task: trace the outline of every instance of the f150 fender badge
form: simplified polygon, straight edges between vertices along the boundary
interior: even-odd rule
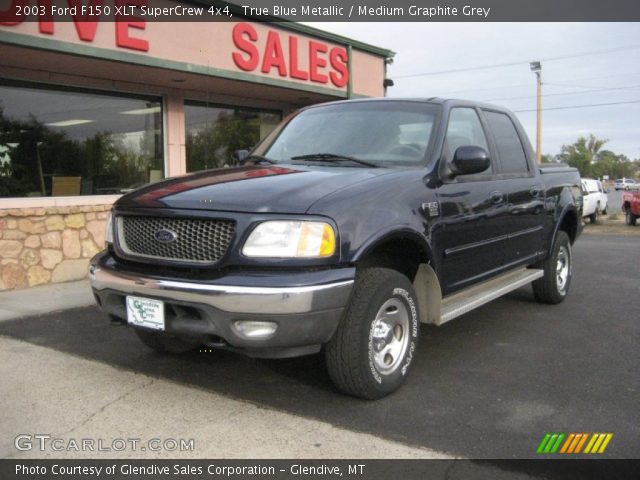
[[[177,238],[177,234],[171,230],[167,229],[162,229],[155,232],[154,236],[157,241],[163,243],[170,243],[176,240]]]
[[[428,202],[426,203],[422,203],[422,210],[426,213],[427,213],[429,217],[438,217],[440,214],[439,202]]]

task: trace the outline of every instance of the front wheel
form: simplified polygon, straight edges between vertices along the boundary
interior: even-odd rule
[[[418,345],[419,323],[417,302],[413,286],[407,277],[394,270],[383,268],[367,268],[358,273],[350,302],[333,337],[326,346],[325,357],[328,371],[333,382],[341,392],[364,399],[376,399],[384,397],[399,388],[404,382]]]
[[[637,217],[630,211],[630,208],[627,208],[625,212],[625,216],[626,224],[630,226],[635,226]]]
[[[550,257],[543,261],[540,265],[544,272],[544,276],[532,283],[535,299],[542,303],[557,304],[561,302],[566,298],[572,278],[572,255],[570,239],[566,232],[562,231],[558,231]]]
[[[598,223],[600,215],[600,209],[599,204],[594,212],[594,213],[589,216],[590,222],[591,224],[595,224]]]

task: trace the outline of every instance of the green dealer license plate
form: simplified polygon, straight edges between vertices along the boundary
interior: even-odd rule
[[[165,330],[164,306],[164,302],[157,300],[140,297],[126,296],[127,314],[127,319],[129,324],[135,326],[148,328],[156,330]]]

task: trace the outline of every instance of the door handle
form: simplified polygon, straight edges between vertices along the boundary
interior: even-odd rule
[[[502,192],[498,191],[494,191],[490,193],[490,198],[492,202],[492,203],[497,204],[502,203],[504,198]]]

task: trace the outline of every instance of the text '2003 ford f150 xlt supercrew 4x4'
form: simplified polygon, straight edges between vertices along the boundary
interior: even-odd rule
[[[436,98],[423,100],[367,99],[310,106],[287,118],[246,157],[241,167],[205,171],[152,184],[124,196],[115,203],[107,229],[107,249],[91,260],[90,277],[97,302],[115,323],[129,324],[147,346],[162,352],[182,352],[205,345],[271,358],[311,354],[323,350],[331,378],[341,392],[368,399],[380,398],[400,387],[416,354],[421,323],[442,324],[510,291],[532,282],[535,298],[554,305],[566,297],[572,276],[572,244],[581,232],[582,196],[578,171],[564,166],[538,167],[523,129],[512,113],[493,106]]]

